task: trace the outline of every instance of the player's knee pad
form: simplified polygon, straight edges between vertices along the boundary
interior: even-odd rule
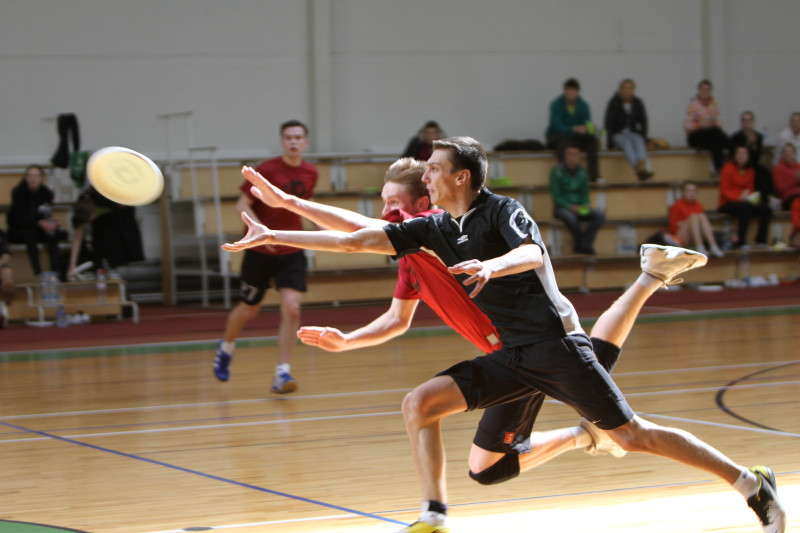
[[[489,467],[478,473],[469,472],[469,476],[478,483],[485,485],[489,485],[501,483],[517,477],[520,472],[519,454],[506,454],[504,457]]]

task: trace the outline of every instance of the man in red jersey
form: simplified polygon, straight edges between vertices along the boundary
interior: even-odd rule
[[[221,381],[229,380],[229,366],[233,356],[236,338],[247,323],[257,315],[262,300],[267,290],[273,283],[281,298],[279,334],[279,355],[271,390],[277,393],[288,393],[297,390],[297,384],[290,372],[290,360],[297,330],[302,299],[302,293],[306,291],[306,259],[303,251],[293,247],[268,245],[248,250],[245,254],[241,269],[240,301],[228,316],[223,339],[219,342],[214,363],[214,375]],[[308,145],[308,128],[301,122],[293,120],[280,125],[282,156],[265,161],[258,166],[258,173],[284,194],[306,199],[310,198],[318,177],[318,169],[303,159],[303,154]],[[237,202],[236,209],[265,224],[287,230],[302,230],[300,216],[288,210],[272,207],[260,201],[252,194],[250,182],[245,181],[240,188],[243,194]]]
[[[349,350],[380,344],[407,331],[420,299],[425,301],[443,321],[484,353],[489,353],[502,347],[498,333],[486,315],[480,311],[462,285],[433,254],[422,252],[400,258],[397,284],[389,310],[366,325],[346,334],[332,327],[303,327],[296,333],[303,343],[334,352]],[[551,431],[531,433],[534,422],[545,396],[540,394],[527,399],[485,409],[470,455],[471,472],[480,472],[497,460],[498,454],[519,453],[521,471],[525,471],[569,450],[583,447],[587,452],[622,456],[625,452],[592,425],[584,421],[578,426]],[[386,221],[399,223],[412,218],[429,216],[442,211],[431,207],[427,189],[421,179],[426,169],[426,163],[403,157],[391,165],[385,174],[382,198],[385,204],[382,213],[383,220],[373,219],[348,210],[321,204],[288,195],[273,186],[252,169],[245,166],[242,173],[254,186],[255,194],[269,205],[290,210],[327,229],[350,232],[366,227],[383,227]],[[672,247],[646,247],[641,253],[650,260],[656,259],[662,265],[659,277],[644,273],[597,321],[592,330],[592,340],[598,359],[607,370],[611,370],[619,358],[621,347],[628,335],[641,308],[649,297],[665,284],[680,282],[674,279],[677,274],[704,264],[699,254]]]

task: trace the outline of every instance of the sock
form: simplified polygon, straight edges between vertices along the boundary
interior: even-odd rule
[[[587,447],[593,444],[593,440],[591,436],[586,430],[579,426],[577,426],[570,428],[571,433],[572,432],[575,443],[575,449],[582,449]]]
[[[425,500],[422,505],[422,513],[419,521],[435,526],[444,525],[447,517],[446,512],[446,504],[433,500]]]
[[[747,499],[756,494],[760,486],[760,481],[759,477],[747,468],[743,468],[741,473],[737,480],[733,483],[732,487],[743,495]]]
[[[228,342],[223,340],[221,344],[221,347],[223,351],[231,355],[232,357],[235,347],[235,341],[233,342]]]
[[[656,289],[661,287],[664,283],[659,279],[652,275],[642,272],[638,278],[636,282],[648,289]]]
[[[290,373],[290,364],[288,363],[280,363],[276,365],[275,375],[279,375],[283,373]]]

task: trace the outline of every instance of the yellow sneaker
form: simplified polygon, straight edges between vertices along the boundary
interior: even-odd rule
[[[435,526],[421,521],[417,521],[409,526],[398,531],[397,533],[450,533],[449,527],[443,525]]]

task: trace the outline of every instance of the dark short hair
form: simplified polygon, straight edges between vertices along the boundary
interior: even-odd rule
[[[38,169],[40,173],[43,178],[46,177],[46,172],[44,168],[40,165],[36,164],[31,164],[26,167],[24,174],[24,176],[27,176],[29,171],[32,169]]]
[[[471,188],[474,190],[479,190],[484,186],[488,171],[488,159],[485,150],[479,142],[471,137],[460,136],[458,137],[450,137],[434,141],[433,146],[434,150],[446,150],[449,154],[449,159],[454,170],[466,170],[470,171],[471,179]]]
[[[433,120],[428,120],[423,127],[423,129],[432,128],[436,128],[440,130],[442,130],[441,129],[437,121]]]
[[[580,90],[580,84],[577,79],[571,77],[564,82],[563,87],[565,89],[569,88],[573,88],[579,90]]]
[[[710,80],[706,79],[704,79],[700,81],[697,86],[699,88],[703,85],[707,85],[711,88],[713,88],[713,85]]]
[[[293,127],[302,127],[306,136],[308,135],[308,129],[305,124],[298,120],[290,120],[283,123],[280,127],[280,132],[283,136],[283,132],[288,128]]]

